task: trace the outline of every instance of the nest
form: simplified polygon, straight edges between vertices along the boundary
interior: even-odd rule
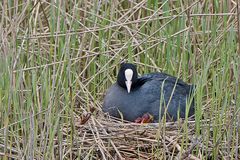
[[[100,114],[97,116],[91,116],[88,114],[83,117],[85,118],[77,119],[75,123],[77,130],[77,137],[80,137],[78,143],[78,147],[81,151],[82,158],[89,157],[96,159],[158,159],[176,157],[180,159],[190,158],[191,159],[200,159],[195,155],[191,153],[198,153],[195,151],[201,140],[194,136],[194,121],[185,121],[158,123],[152,123],[140,124],[128,122],[122,120],[107,116],[100,116],[104,114]]]
[[[136,159],[203,159],[202,157],[209,159],[217,158],[213,156],[213,150],[217,147],[213,145],[213,139],[210,138],[207,144],[202,141],[203,137],[195,135],[204,135],[204,133],[196,134],[195,126],[195,122],[193,119],[183,120],[179,120],[175,122],[148,123],[142,124],[128,122],[105,115],[101,112],[94,116],[90,113],[86,114],[80,118],[79,117],[75,119],[74,148],[76,157],[81,156],[81,159],[128,159],[126,160]],[[230,157],[227,148],[216,150],[220,157]],[[209,127],[211,123],[210,121],[202,121],[201,131],[204,127]],[[223,147],[226,142],[220,141],[219,142]],[[68,126],[66,132],[72,130]],[[225,128],[225,125],[219,127]]]

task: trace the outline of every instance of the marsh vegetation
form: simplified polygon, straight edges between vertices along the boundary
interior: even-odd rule
[[[236,1],[224,0],[217,1],[181,0],[167,0],[163,1],[145,0],[121,1],[117,0],[89,1],[84,0],[80,1],[63,0],[49,1],[23,1],[14,0],[1,2],[0,7],[0,95],[0,153],[1,159],[13,158],[18,159],[143,159],[170,159],[176,157],[183,159],[187,157],[194,159],[240,159],[239,138],[239,120],[240,94],[239,90],[240,70],[239,38],[240,10]],[[104,115],[101,111],[102,99],[107,88],[116,81],[117,72],[123,60],[137,64],[139,74],[162,71],[180,78],[186,82],[197,84],[195,99],[195,120],[180,120],[175,123],[165,121],[156,125],[142,125],[123,122]]]

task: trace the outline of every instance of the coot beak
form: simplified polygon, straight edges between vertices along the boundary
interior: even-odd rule
[[[132,81],[130,80],[126,80],[128,81],[125,81],[127,89],[127,92],[130,93],[131,89]]]
[[[126,69],[125,72],[125,79],[126,79],[125,83],[127,88],[127,92],[130,93],[132,83],[133,71],[132,69]]]

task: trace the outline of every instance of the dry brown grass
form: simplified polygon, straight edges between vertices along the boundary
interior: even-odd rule
[[[240,159],[239,134],[240,79],[239,34],[239,0],[222,0],[218,1],[196,0],[181,1],[121,0],[83,1],[63,0],[56,1],[38,0],[29,1],[9,0],[2,0],[0,6],[0,159],[117,159]],[[197,84],[196,103],[196,119],[191,121],[179,121],[175,123],[163,121],[159,124],[141,124],[127,123],[108,117],[101,112],[102,99],[107,88],[115,81],[116,73],[122,60],[131,61],[138,65],[138,69],[141,74],[154,71],[164,71],[188,82]],[[80,125],[80,117],[88,113],[93,108],[97,111],[84,124]]]

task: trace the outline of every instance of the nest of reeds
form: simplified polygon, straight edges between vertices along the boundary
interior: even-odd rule
[[[169,159],[173,158],[182,159],[201,159],[201,155],[204,147],[202,143],[201,136],[195,136],[195,122],[191,118],[187,120],[179,120],[176,122],[149,123],[143,124],[128,122],[111,117],[101,112],[96,115],[98,116],[91,116],[91,113],[85,114],[75,119],[76,136],[78,139],[74,140],[76,154],[80,154],[82,158],[103,159]],[[212,147],[206,147],[209,149],[203,151],[211,157]]]

